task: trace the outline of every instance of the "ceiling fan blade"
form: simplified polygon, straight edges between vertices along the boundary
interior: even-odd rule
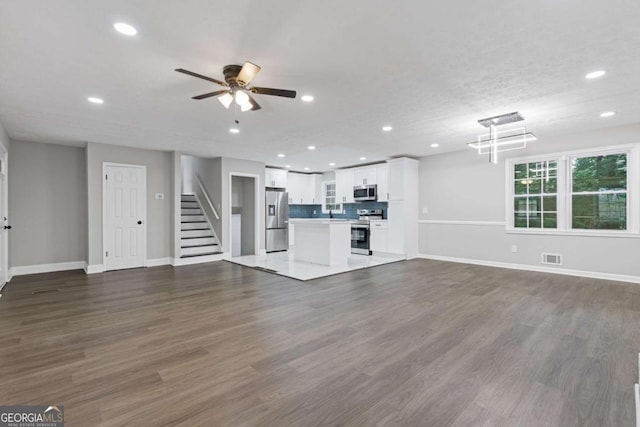
[[[254,98],[249,95],[249,102],[251,103],[252,107],[250,111],[256,111],[261,109],[261,106],[256,102]]]
[[[200,100],[203,99],[216,96],[221,95],[225,93],[228,93],[228,90],[221,90],[217,91],[200,95],[192,97],[192,99]]]
[[[296,97],[296,91],[290,90],[278,89],[259,87],[253,87],[249,90],[253,93],[266,95],[281,96],[281,97],[294,98]]]
[[[245,62],[236,79],[236,80],[240,86],[246,87],[250,82],[257,74],[261,68],[257,65],[247,61]]]
[[[177,69],[175,69],[175,71],[189,75],[209,81],[220,85],[226,87],[228,87],[228,83],[212,78],[187,70],[180,68]]]

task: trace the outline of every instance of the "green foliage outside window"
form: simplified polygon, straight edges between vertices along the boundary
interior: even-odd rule
[[[574,158],[572,162],[572,229],[594,229],[627,230],[627,153],[609,155]]]

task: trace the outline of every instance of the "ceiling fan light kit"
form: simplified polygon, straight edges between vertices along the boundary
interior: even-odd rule
[[[525,126],[520,126],[514,127],[510,126],[498,129],[498,127],[520,122],[525,119],[517,112],[500,115],[478,120],[479,124],[489,129],[489,134],[479,135],[477,141],[466,144],[470,147],[477,150],[479,155],[489,155],[489,162],[493,164],[498,164],[498,153],[522,149],[526,148],[528,142],[532,142],[538,140],[532,132],[528,132]]]
[[[242,112],[259,110],[261,107],[250,94],[268,95],[292,98],[296,98],[296,91],[290,90],[256,87],[248,87],[249,83],[253,80],[261,69],[258,65],[250,62],[245,62],[243,66],[237,65],[228,65],[223,67],[223,71],[225,82],[209,77],[181,68],[176,69],[175,71],[212,82],[224,87],[228,89],[208,93],[192,97],[192,99],[199,100],[212,97],[217,97],[224,107],[229,109],[234,100],[240,108]]]

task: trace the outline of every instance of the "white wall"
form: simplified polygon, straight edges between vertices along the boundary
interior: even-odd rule
[[[558,268],[613,275],[640,276],[640,264],[637,260],[640,249],[640,239],[630,238],[510,234],[505,232],[505,156],[498,165],[489,164],[487,158],[469,149],[461,152],[425,157],[420,160],[419,189],[419,218],[423,221],[419,227],[419,252],[430,256],[445,257],[514,264],[541,268],[541,252],[558,253],[563,255],[564,265]],[[532,144],[530,148],[509,153],[513,158],[578,149],[640,142],[640,124],[584,134],[569,135],[552,139],[540,138],[541,144]],[[515,254],[510,251],[513,244],[518,248]],[[427,215],[422,212],[423,208],[429,209]]]
[[[103,265],[102,226],[102,166],[104,162],[145,165],[147,169],[147,259],[169,258],[172,254],[172,235],[174,228],[172,224],[174,198],[172,188],[173,173],[172,156],[170,152],[137,149],[133,148],[93,143],[88,143],[87,148],[87,190],[88,212],[88,265]],[[155,193],[164,193],[164,200],[155,200]]]
[[[87,217],[87,205],[85,148],[19,141],[12,141],[9,174],[9,216],[12,227],[10,245],[11,267],[82,261],[86,261]]]

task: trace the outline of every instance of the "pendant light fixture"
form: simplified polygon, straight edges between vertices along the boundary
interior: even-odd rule
[[[478,141],[466,144],[470,147],[477,150],[479,155],[489,154],[489,163],[498,164],[498,153],[527,148],[527,143],[538,140],[533,133],[527,131],[525,126],[505,126],[525,120],[518,112],[515,112],[493,117],[478,120],[478,123],[489,129],[489,134],[482,135],[478,136]]]

